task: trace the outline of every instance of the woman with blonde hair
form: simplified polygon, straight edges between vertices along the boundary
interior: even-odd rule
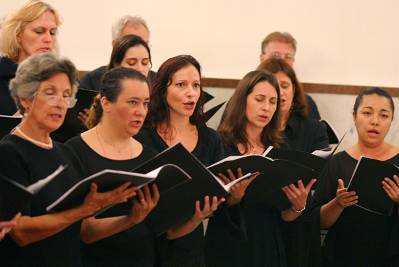
[[[50,5],[42,1],[28,1],[13,13],[8,16],[2,24],[0,38],[0,51],[2,56],[0,58],[0,114],[13,115],[16,111],[16,106],[10,95],[8,84],[10,80],[14,77],[18,65],[29,56],[33,54],[48,52],[52,52],[56,50],[56,44],[57,30],[61,22],[58,12]]]

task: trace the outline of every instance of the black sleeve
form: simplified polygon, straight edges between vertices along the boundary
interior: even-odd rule
[[[2,155],[2,159],[0,161],[0,170],[1,174],[9,178],[26,187],[32,184],[31,177],[28,166],[26,164],[25,160],[23,159],[21,154],[17,152],[16,148],[6,144],[0,144],[0,154]],[[30,215],[32,211],[29,204],[20,212],[24,215]]]
[[[337,184],[338,175],[339,175],[336,171],[337,160],[334,156],[328,163],[320,176],[316,190],[312,198],[311,207],[319,207],[327,203],[336,196]]]
[[[212,151],[210,163],[212,164],[221,160],[225,157],[224,152],[224,146],[222,141],[219,135],[215,130],[211,129],[210,130],[210,135],[212,135],[212,137],[213,143],[212,141],[213,146],[211,151]]]
[[[322,122],[313,120],[314,124],[315,123],[314,127],[313,136],[314,136],[313,141],[311,145],[311,151],[313,151],[326,148],[329,146],[329,140],[328,138],[326,126]]]
[[[318,108],[315,102],[311,96],[307,94],[306,95],[306,96],[308,104],[309,111],[308,113],[308,117],[312,119],[319,120],[321,119],[318,109]]]
[[[80,79],[79,84],[79,88],[87,89],[88,90],[99,91],[101,85],[102,77],[106,70],[106,66],[103,66],[87,73]]]

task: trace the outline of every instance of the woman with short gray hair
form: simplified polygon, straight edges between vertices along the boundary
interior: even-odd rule
[[[102,208],[117,203],[123,202],[135,194],[134,189],[127,189],[128,183],[112,191],[98,194],[96,185],[92,184],[89,192],[82,204],[74,208],[50,214],[46,214],[46,207],[54,201],[79,180],[78,163],[64,145],[52,141],[50,133],[59,128],[63,122],[67,109],[74,105],[74,95],[76,91],[76,70],[72,62],[66,59],[60,59],[52,53],[29,56],[17,69],[16,76],[11,82],[11,93],[17,104],[20,111],[24,116],[21,123],[16,127],[12,133],[4,137],[0,142],[0,173],[5,176],[25,186],[32,184],[51,173],[61,165],[69,166],[34,197],[29,205],[21,211],[21,215],[17,220],[17,224],[0,244],[0,256],[3,266],[81,266],[80,251],[80,221],[85,218],[91,216]]]

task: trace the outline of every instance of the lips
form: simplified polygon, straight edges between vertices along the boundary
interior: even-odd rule
[[[38,52],[44,53],[52,51],[51,50],[51,48],[45,47],[44,48],[40,48],[39,47]]]
[[[380,132],[379,131],[375,129],[372,129],[367,131],[368,135],[372,136],[376,136],[380,134]]]
[[[140,128],[141,127],[143,122],[140,120],[133,120],[135,121],[131,121],[130,124],[132,126],[136,128]]]
[[[265,115],[260,115],[258,116],[260,120],[264,121],[268,121],[269,119],[269,117]]]
[[[194,101],[190,101],[188,102],[184,102],[183,104],[185,108],[186,109],[190,110],[194,109],[195,105],[195,102]]]
[[[58,121],[63,119],[63,116],[60,114],[51,114],[49,115],[52,120]]]

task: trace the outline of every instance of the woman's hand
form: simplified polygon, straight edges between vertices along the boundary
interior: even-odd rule
[[[82,205],[89,213],[91,215],[100,210],[109,206],[120,203],[126,202],[130,198],[136,195],[137,188],[133,187],[129,188],[130,183],[125,183],[117,188],[108,192],[100,193],[97,190],[97,186],[94,182],[90,186],[90,191],[86,196]]]
[[[282,188],[283,191],[292,205],[291,209],[296,212],[299,213],[305,209],[308,196],[309,193],[313,185],[317,180],[316,179],[312,179],[305,187],[301,179],[298,182],[298,187],[297,187],[293,184],[291,184]]]
[[[249,184],[255,179],[258,174],[255,174],[249,178],[242,181],[236,184],[231,187],[229,196],[226,199],[226,203],[230,206],[236,205],[237,204],[241,201],[245,194],[245,192]],[[227,171],[228,177],[221,173],[218,174],[218,175],[222,181],[226,184],[227,184],[237,179],[243,176],[242,168],[238,168],[237,171],[237,178],[236,177],[233,172],[229,168]]]
[[[399,204],[399,178],[397,175],[393,175],[393,180],[387,177],[382,181],[382,186],[387,195],[389,196],[391,200],[398,204]]]
[[[342,179],[338,179],[338,185],[335,199],[336,205],[343,209],[350,206],[354,205],[358,203],[358,197],[355,191],[352,191],[348,192],[344,185],[344,183]]]
[[[16,226],[17,222],[17,220],[20,216],[20,213],[18,213],[12,220],[8,221],[0,221],[0,240],[2,240],[7,233],[11,231],[14,226]]]
[[[167,231],[167,239],[176,239],[188,234],[195,230],[202,222],[205,219],[211,216],[217,209],[219,205],[225,201],[224,197],[218,199],[215,195],[210,202],[210,196],[204,196],[204,206],[201,210],[200,201],[197,200],[195,203],[195,214],[187,221],[181,225],[172,228]]]
[[[89,109],[87,108],[84,109],[80,112],[78,114],[78,119],[84,124],[86,121],[88,117],[89,113]]]
[[[139,190],[138,189],[136,198],[133,199],[133,204],[131,210],[131,215],[129,215],[129,219],[133,224],[137,224],[141,223],[157,204],[159,200],[160,196],[158,189],[156,184],[153,184],[152,187],[153,194],[151,196],[150,188],[147,186],[144,187],[143,190]]]

